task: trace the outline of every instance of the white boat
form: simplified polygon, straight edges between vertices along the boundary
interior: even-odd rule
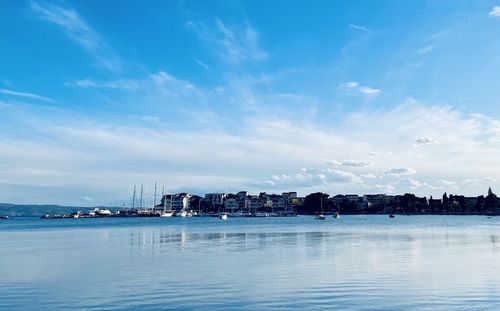
[[[325,220],[325,215],[321,213],[320,215],[319,213],[319,215],[315,217],[315,219],[320,220]]]
[[[166,201],[165,192],[165,188],[163,185],[162,189],[162,193],[163,209],[160,213],[160,217],[170,217],[175,216],[175,210],[172,210],[172,202],[170,199],[170,208],[168,211],[166,208]]]
[[[269,217],[269,213],[261,212],[257,212],[255,215],[255,217]]]
[[[228,217],[227,213],[223,213],[219,214],[219,219],[223,220],[227,220],[228,218]]]
[[[176,212],[176,216],[183,217],[187,217],[188,215],[187,211],[183,210],[178,214]]]
[[[95,208],[93,211],[96,216],[111,216],[112,214],[110,210],[105,208]]]
[[[323,197],[321,197],[321,201],[320,205],[321,207],[321,211],[319,215],[315,217],[315,219],[320,220],[325,220],[325,215],[323,213]]]
[[[334,213],[333,218],[337,218],[336,219],[340,218],[340,216],[339,212],[335,212],[335,215]]]
[[[163,211],[160,213],[160,217],[171,217],[173,216],[175,212],[173,211]]]

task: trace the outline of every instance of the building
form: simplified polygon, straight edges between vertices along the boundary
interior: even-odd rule
[[[236,199],[237,198],[229,198],[225,200],[224,201],[224,209],[227,211],[235,211],[240,209],[238,202]]]
[[[178,194],[166,194],[162,196],[161,203],[160,205],[157,205],[157,208],[163,209],[164,205],[167,210],[188,210],[190,207],[190,201],[191,195],[186,193],[180,193]]]
[[[207,193],[209,194],[205,194],[204,200],[208,203],[210,204],[210,202],[213,206],[222,205],[224,201],[226,194],[224,193]]]

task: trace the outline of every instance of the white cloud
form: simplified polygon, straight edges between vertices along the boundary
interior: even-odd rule
[[[209,70],[210,68],[209,66],[200,60],[199,59],[195,59],[196,63],[197,63],[206,70]]]
[[[489,11],[489,16],[495,17],[499,17],[500,15],[500,6],[494,6],[490,12]]]
[[[331,159],[324,159],[325,163],[329,165],[335,166],[337,165],[341,165],[341,162]]]
[[[372,156],[376,156],[379,154],[373,151],[370,151],[368,154],[368,155]]]
[[[480,179],[476,178],[466,178],[462,183],[469,187],[478,187],[482,186],[482,183]]]
[[[65,83],[66,86],[71,86],[73,85],[82,88],[87,88],[108,89],[117,89],[134,90],[139,88],[139,82],[132,80],[126,80],[104,81],[97,81],[90,79],[82,79],[84,80],[79,80],[73,83]]]
[[[417,53],[421,54],[425,54],[431,52],[434,48],[434,46],[433,45],[430,45],[422,47],[417,50]]]
[[[377,189],[385,193],[391,193],[395,192],[396,188],[393,184],[387,183],[389,184],[380,185],[382,184],[377,184],[375,185]]]
[[[450,186],[452,185],[456,185],[456,182],[443,179],[439,179],[438,182],[444,185]]]
[[[368,28],[364,26],[355,24],[349,24],[349,27],[353,29],[359,30],[367,32],[370,32],[373,31]]]
[[[373,166],[374,163],[370,161],[355,160],[351,159],[340,161],[335,160],[331,159],[324,159],[324,162],[329,165],[334,166],[341,166],[357,168],[362,168],[366,167]]]
[[[344,90],[348,90],[353,91],[359,94],[363,95],[367,97],[374,97],[380,94],[382,90],[366,86],[361,86],[358,82],[352,81],[344,83],[338,85],[337,89]]]
[[[377,96],[381,91],[380,89],[370,88],[372,87],[367,87],[363,86],[358,88],[359,92],[360,92],[365,95],[372,97],[373,96]]]
[[[56,101],[50,98],[31,93],[24,92],[20,92],[6,89],[0,89],[0,94],[3,94],[13,96],[28,98],[38,100],[40,100],[51,103],[55,103]]]
[[[401,167],[399,168],[392,168],[387,171],[387,174],[396,176],[407,175],[411,175],[416,174],[416,172],[413,168],[405,167]]]
[[[418,180],[410,178],[405,178],[399,181],[402,183],[405,183],[409,185],[411,189],[418,189],[422,187],[427,185],[426,183],[418,181]]]
[[[19,191],[20,200],[34,200],[36,194],[49,193],[47,189],[67,187],[75,190],[76,205],[82,196],[91,196],[94,204],[109,203],[109,196],[127,196],[132,183],[149,183],[155,180],[165,184],[171,191],[234,191],[245,189],[250,191],[295,190],[304,195],[313,191],[366,193],[380,191],[404,193],[410,191],[422,195],[437,195],[444,189],[452,188],[437,180],[458,180],[466,195],[477,195],[486,184],[495,187],[496,181],[476,177],[500,175],[498,155],[500,146],[490,143],[500,138],[496,119],[471,117],[447,106],[429,106],[410,100],[391,109],[360,110],[347,114],[341,122],[326,126],[310,121],[290,119],[280,112],[269,114],[258,110],[237,114],[236,125],[226,123],[231,119],[208,110],[206,116],[198,110],[189,111],[185,114],[159,113],[153,116],[117,116],[113,114],[87,115],[71,111],[17,103],[0,102],[0,200],[15,193],[7,185],[23,185],[24,189],[38,189],[25,198]],[[184,108],[192,102],[227,102],[227,90],[212,93],[160,70],[138,83],[140,103],[147,103],[147,96],[152,96],[169,107],[174,104]],[[431,148],[408,148],[408,142],[431,134],[433,140],[446,141]],[[361,160],[373,150],[377,150],[376,172],[370,167],[372,162]],[[400,182],[400,177],[410,177],[424,186],[408,181]],[[252,93],[256,105],[262,105],[262,97]],[[440,185],[442,189],[435,189],[432,185]],[[340,161],[327,159],[355,159]]]
[[[230,63],[238,63],[246,61],[261,61],[268,58],[268,54],[260,47],[259,40],[259,34],[247,21],[245,27],[231,27],[225,24],[218,18],[216,18],[214,28],[206,24],[197,22],[188,22],[187,25],[203,40],[211,44],[215,44],[219,54],[219,58]]]
[[[60,6],[47,2],[39,2],[31,1],[31,9],[38,14],[40,19],[50,22],[59,26],[64,30],[68,37],[92,54],[96,61],[98,66],[110,71],[119,71],[121,66],[118,56],[112,50],[101,38],[99,34],[91,27],[87,24],[77,11],[72,8]]]
[[[337,170],[328,168],[326,171],[329,175],[327,176],[329,177],[328,182],[333,183],[362,183],[363,180],[358,176],[357,175],[350,172],[346,171]]]
[[[372,173],[368,173],[366,174],[361,174],[360,177],[369,179],[373,179],[377,178],[377,175],[376,175]]]
[[[364,161],[349,159],[350,160],[345,160],[341,162],[341,165],[351,167],[366,167],[373,166],[374,163],[370,161]]]
[[[340,89],[357,88],[359,85],[359,83],[354,81],[350,81],[350,82],[343,83],[338,86],[339,90]]]
[[[433,144],[439,144],[439,142],[429,137],[420,137],[415,139],[415,145],[418,146]]]

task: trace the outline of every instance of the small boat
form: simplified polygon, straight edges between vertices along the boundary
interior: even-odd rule
[[[269,213],[263,212],[257,212],[255,215],[255,217],[269,217]]]
[[[319,213],[319,215],[315,217],[315,219],[320,220],[325,220],[325,215],[321,213],[320,215]]]
[[[163,211],[160,213],[160,217],[172,217],[174,215],[175,211]]]
[[[316,216],[315,219],[320,220],[325,220],[325,215],[323,213],[323,197],[321,197],[321,207],[320,211],[321,210],[319,215]]]
[[[228,218],[228,217],[227,213],[220,213],[222,214],[218,214],[220,215],[218,216],[220,220],[227,220]]]
[[[336,219],[340,218],[340,216],[339,212],[335,212],[335,215],[334,213],[333,218],[337,218]]]
[[[183,210],[178,214],[176,212],[176,216],[183,217],[187,217],[188,215],[187,211]]]
[[[95,208],[93,211],[96,216],[111,216],[112,214],[110,210],[105,208]]]
[[[395,218],[395,215],[391,214],[390,213],[389,218]]]
[[[9,216],[5,216],[7,215],[3,216],[0,216],[0,219],[9,219]]]

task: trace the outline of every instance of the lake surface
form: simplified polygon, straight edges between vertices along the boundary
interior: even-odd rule
[[[213,218],[187,218],[57,219],[18,218],[0,221],[0,310],[268,310],[500,310],[500,217],[468,216],[398,216],[390,220],[387,215],[372,216],[343,216],[339,219],[328,218],[322,222],[308,216],[288,218],[234,218],[224,221]]]

